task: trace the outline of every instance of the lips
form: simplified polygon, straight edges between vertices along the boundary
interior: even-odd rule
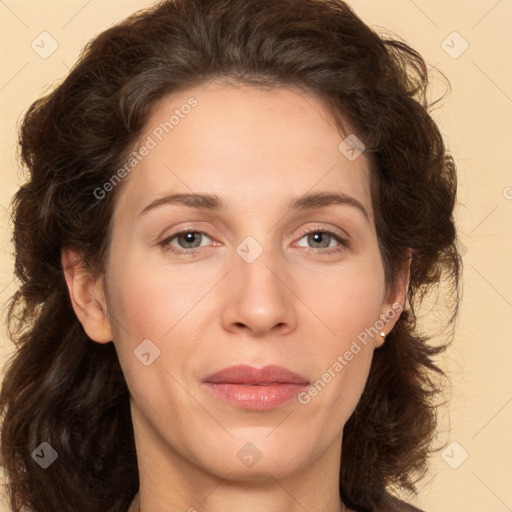
[[[272,365],[259,369],[245,365],[240,365],[224,369],[207,377],[203,381],[204,389],[216,398],[234,407],[256,411],[264,411],[273,409],[290,402],[309,385],[309,380],[283,367]]]
[[[253,385],[294,384],[308,385],[309,381],[305,378],[281,366],[271,365],[260,369],[246,365],[239,365],[226,368],[209,376],[204,379],[205,383],[219,384],[222,383],[230,384]]]

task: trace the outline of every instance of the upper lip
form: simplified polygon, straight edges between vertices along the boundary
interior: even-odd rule
[[[306,385],[310,382],[305,378],[283,367],[274,365],[266,366],[260,369],[246,365],[239,365],[229,367],[210,375],[204,379],[204,383],[212,383],[251,384],[279,383],[280,384],[285,383],[302,384]]]

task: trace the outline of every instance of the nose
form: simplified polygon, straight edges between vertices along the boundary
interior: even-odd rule
[[[234,268],[228,275],[228,281],[225,285],[228,290],[222,311],[222,322],[224,329],[233,332],[245,331],[249,336],[260,337],[270,333],[285,334],[295,329],[297,318],[296,304],[298,299],[293,293],[293,279],[283,260],[271,250],[265,250],[251,263],[236,255],[234,259]]]

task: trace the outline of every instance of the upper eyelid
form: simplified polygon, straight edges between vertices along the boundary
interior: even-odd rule
[[[342,228],[337,228],[333,227],[323,226],[318,223],[316,225],[306,228],[302,232],[302,234],[308,233],[312,231],[328,231],[339,232],[340,236],[349,237],[351,236]],[[174,231],[168,236],[174,236],[178,234],[189,232],[197,232],[205,234],[208,236],[210,236],[207,228],[201,228],[193,225],[191,226],[185,226]]]

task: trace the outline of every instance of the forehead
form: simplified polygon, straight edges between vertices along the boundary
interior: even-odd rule
[[[314,96],[307,93],[285,88],[265,89],[251,86],[223,84],[215,82],[168,95],[156,104],[134,150],[140,156],[124,185],[117,209],[129,208],[138,212],[149,202],[171,192],[184,192],[212,193],[226,199],[226,205],[261,205],[261,209],[268,212],[269,205],[276,205],[316,189],[337,191],[355,197],[372,214],[369,187],[369,164],[364,152],[356,159],[347,158],[343,141],[349,134],[340,132],[325,105]],[[147,146],[144,156],[140,158],[142,146]]]

